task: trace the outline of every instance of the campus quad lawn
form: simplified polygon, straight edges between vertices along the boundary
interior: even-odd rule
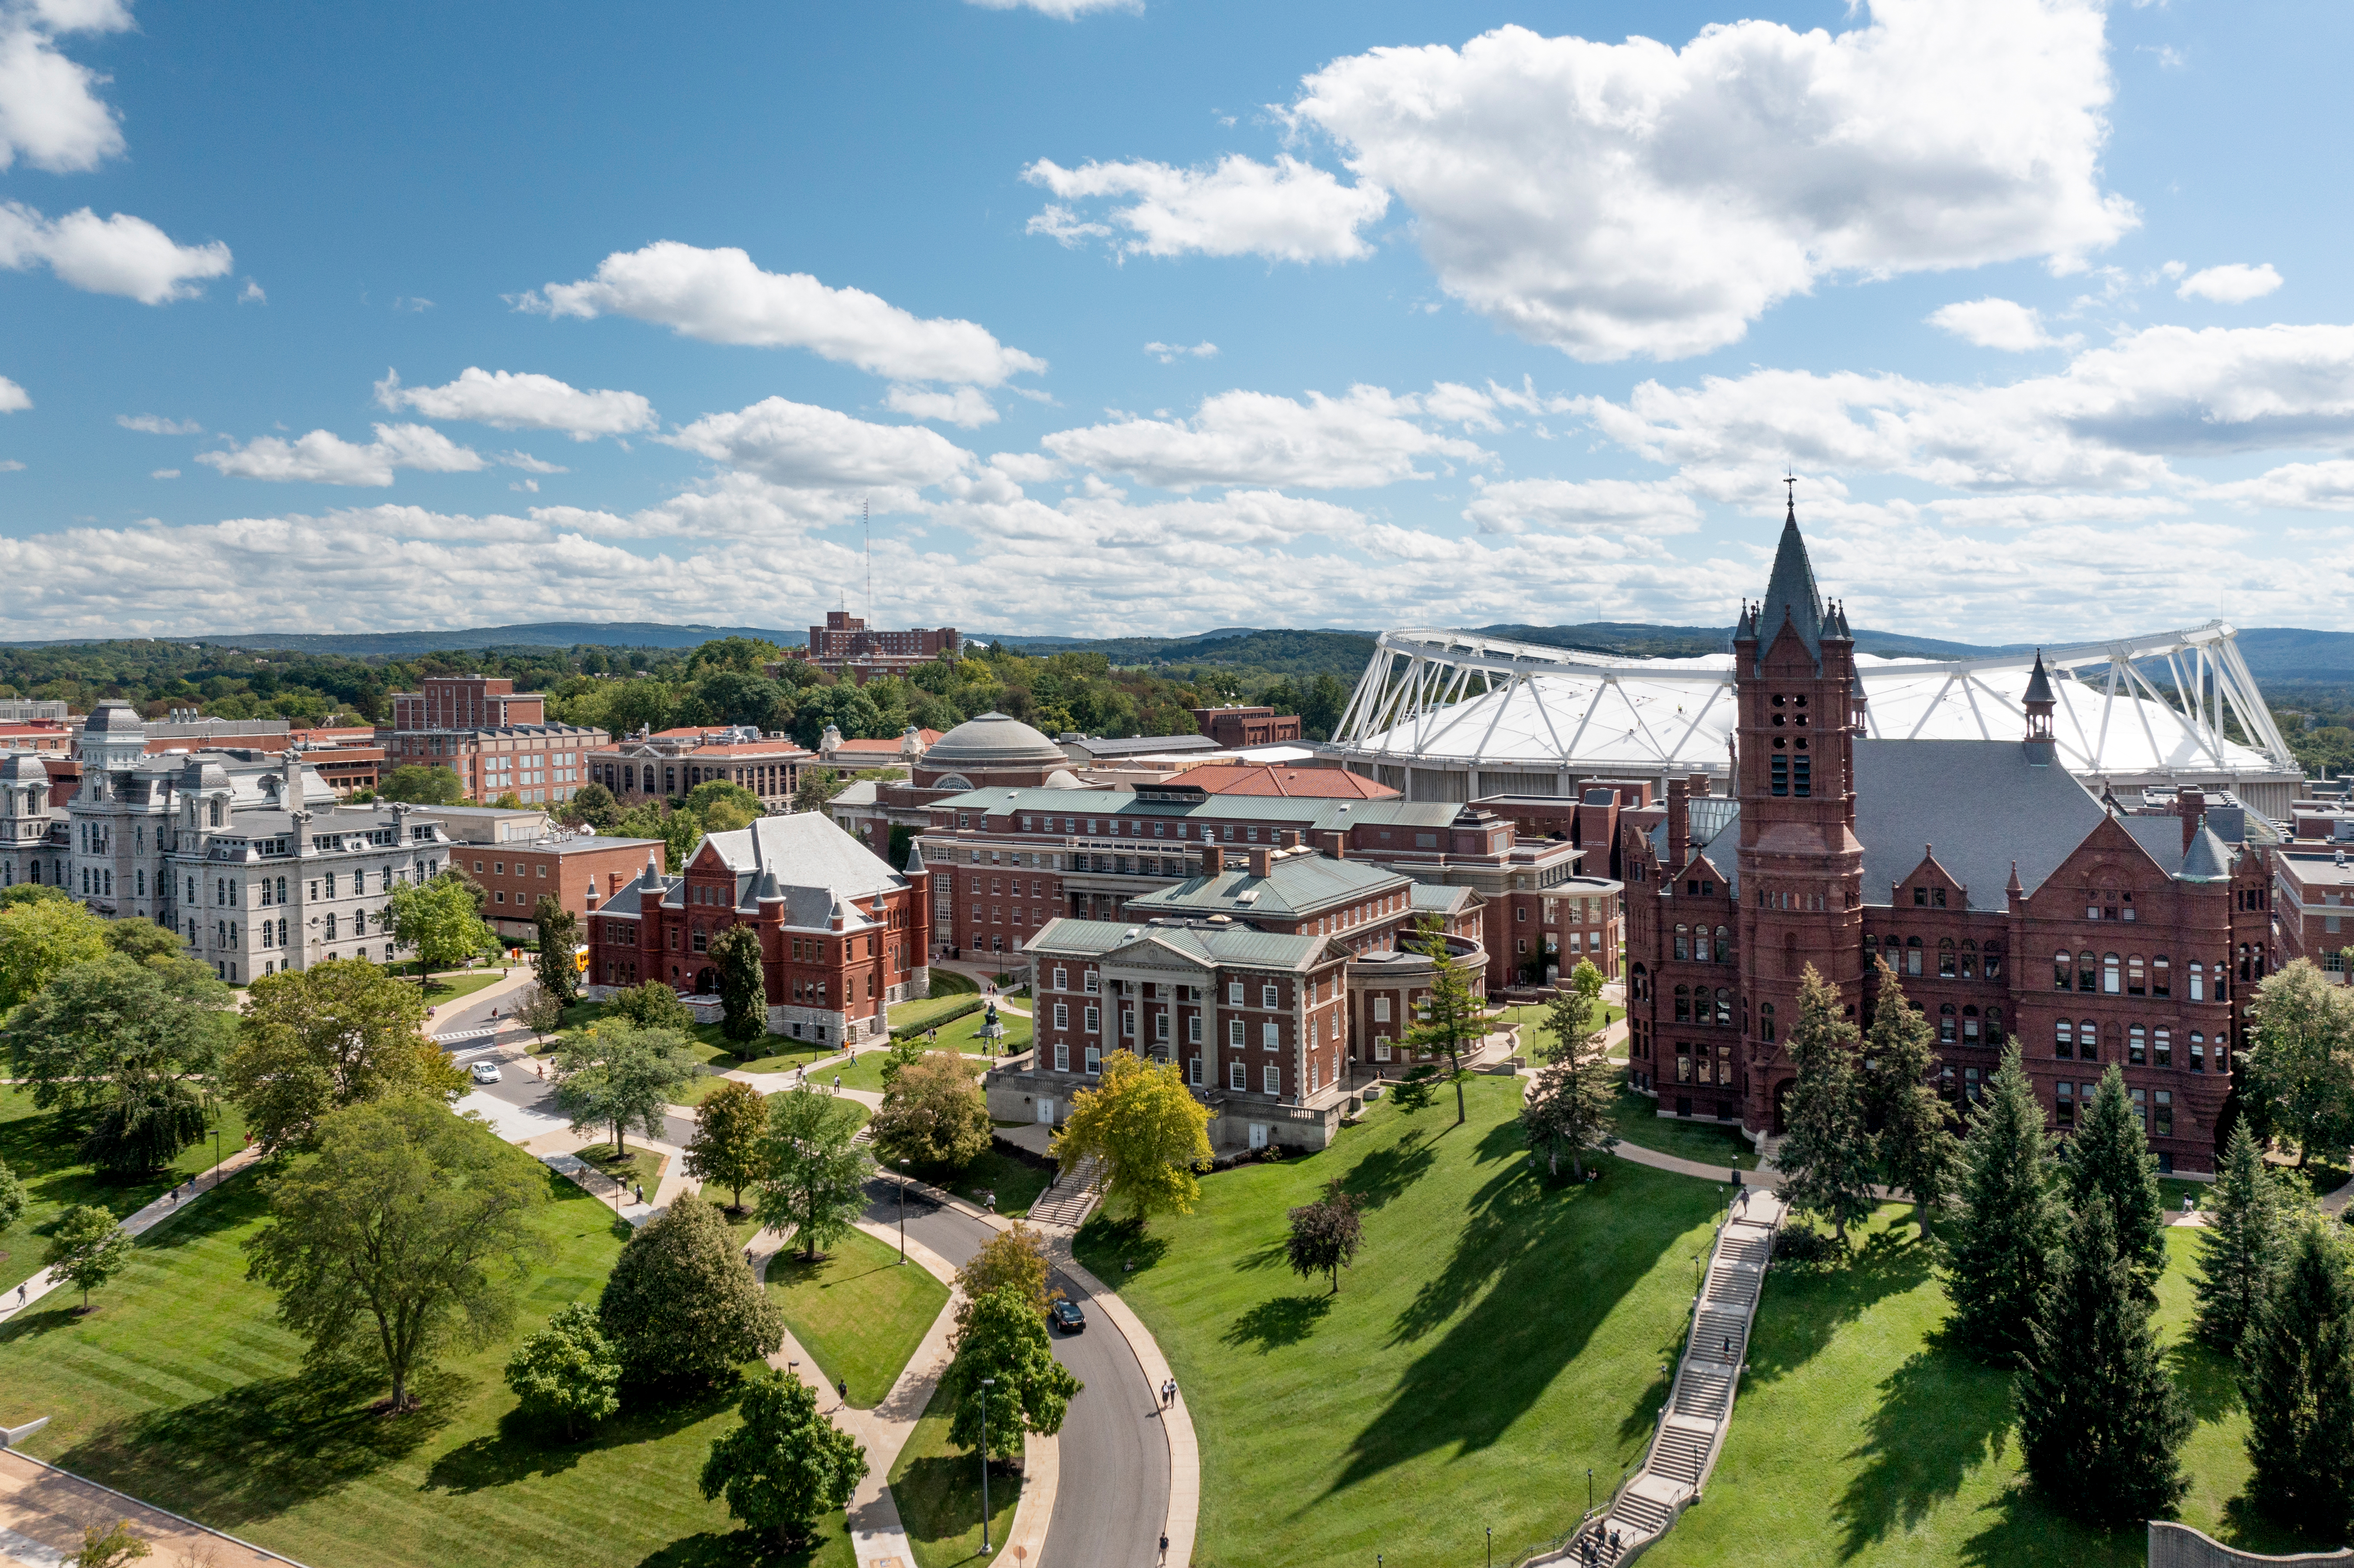
[[[949,1290],[917,1261],[901,1264],[896,1248],[854,1229],[810,1265],[793,1244],[769,1263],[766,1287],[795,1339],[817,1361],[819,1374],[829,1386],[846,1379],[850,1404],[871,1408],[886,1395],[949,1299]]]
[[[1628,1088],[1622,1079],[1617,1087],[1616,1128],[1618,1137],[1627,1142],[1703,1164],[1755,1170],[1757,1155],[1736,1124],[1659,1117],[1659,1102]]]
[[[1157,1218],[1143,1238],[1098,1219],[1081,1234],[1079,1260],[1122,1292],[1169,1358],[1196,1424],[1203,1466],[1199,1564],[1229,1567],[1372,1563],[1377,1552],[1402,1564],[1479,1563],[1492,1524],[1496,1563],[1509,1564],[1577,1522],[1586,1466],[1609,1481],[1639,1458],[1666,1386],[1659,1370],[1680,1346],[1692,1290],[1691,1254],[1706,1245],[1720,1200],[1714,1184],[1606,1159],[1599,1182],[1545,1187],[1532,1170],[1515,1118],[1520,1083],[1484,1075],[1468,1083],[1469,1124],[1453,1126],[1452,1091],[1411,1116],[1385,1099],[1326,1151],[1208,1175],[1193,1215]],[[1313,1201],[1335,1177],[1364,1199],[1364,1246],[1337,1293],[1288,1273],[1282,1259],[1287,1209]]]
[[[735,1054],[736,1045],[725,1038],[720,1024],[696,1024],[686,1032],[686,1046],[711,1075],[737,1068],[761,1073],[781,1072],[839,1052],[836,1048],[765,1033],[749,1045],[758,1052],[769,1053],[740,1063]],[[606,1014],[606,1004],[582,1001],[564,1010],[562,1029],[583,1029]],[[716,1089],[716,1083],[699,1080],[694,1087],[681,1095],[681,1103],[695,1104]],[[545,1043],[545,1050],[551,1054],[558,1044],[552,1035]]]
[[[947,1396],[938,1390],[897,1458],[888,1478],[894,1500],[915,1552],[916,1568],[955,1568],[986,1563],[981,1553],[981,1483],[977,1456],[948,1440],[952,1411]],[[988,1485],[992,1554],[1003,1550],[1018,1504],[1022,1478],[992,1471]]]
[[[30,1087],[0,1084],[0,1159],[24,1183],[29,1202],[16,1224],[0,1234],[0,1289],[10,1290],[40,1269],[48,1234],[65,1210],[79,1204],[95,1204],[121,1217],[132,1213],[192,1174],[208,1181],[217,1148],[222,1156],[239,1151],[244,1143],[243,1123],[237,1109],[224,1101],[215,1105],[212,1122],[223,1130],[217,1146],[210,1136],[182,1152],[170,1167],[156,1175],[120,1180],[102,1175],[78,1159],[79,1134],[67,1128],[59,1113],[37,1111]]]
[[[426,1003],[436,1007],[461,999],[506,978],[501,968],[437,971],[428,976],[423,992]],[[417,974],[415,963],[386,966],[388,973],[414,983]]]
[[[963,973],[942,967],[935,966],[930,969],[930,991],[933,998],[976,995],[980,993],[980,982]]]
[[[2141,1568],[2146,1535],[2139,1525],[2108,1535],[2084,1528],[2051,1509],[2024,1484],[2006,1373],[1983,1367],[1938,1335],[1950,1307],[1904,1208],[1882,1207],[1855,1261],[1844,1268],[1770,1273],[1726,1445],[1705,1497],[1645,1559],[1646,1568],[1727,1568],[1731,1565],[1968,1565],[1972,1568]],[[2243,1446],[2246,1431],[2229,1359],[2185,1340],[2191,1311],[2197,1230],[2168,1229],[2169,1269],[2160,1281],[2157,1327],[2176,1376],[2199,1420],[2182,1457],[2192,1483],[2179,1517],[2226,1543],[2269,1554],[2334,1546],[2339,1542],[2301,1542],[2255,1518],[2238,1497],[2250,1471]]]
[[[1552,1045],[1553,1035],[1542,1023],[1547,1010],[1544,1006],[1522,1004],[1503,1008],[1498,1014],[1499,1023],[1515,1023],[1520,1024],[1522,1053],[1534,1064],[1536,1051]],[[1598,1006],[1600,1022],[1596,1028],[1606,1028],[1626,1016],[1624,1006],[1601,1002]]]
[[[142,1239],[125,1273],[93,1293],[94,1315],[75,1319],[70,1298],[55,1298],[0,1327],[0,1425],[52,1417],[27,1451],[82,1475],[322,1568],[682,1568],[753,1560],[758,1544],[695,1487],[711,1440],[735,1425],[733,1391],[618,1417],[572,1445],[518,1423],[500,1372],[514,1346],[562,1304],[595,1298],[620,1247],[611,1211],[552,1174],[542,1225],[557,1250],[526,1278],[512,1333],[478,1347],[463,1340],[417,1387],[426,1408],[389,1422],[368,1409],[386,1391],[381,1381],[302,1373],[303,1343],[276,1326],[274,1292],[247,1281],[240,1241],[264,1222],[256,1177],[247,1173]],[[782,1563],[851,1568],[853,1555],[838,1513],[816,1549]]]
[[[880,1094],[886,1088],[882,1074],[890,1058],[887,1048],[876,1047],[863,1051],[852,1061],[829,1065],[811,1076],[830,1087],[837,1072],[841,1077],[842,1087]],[[989,1059],[976,1054],[966,1055],[967,1065],[976,1077],[989,1065]],[[937,1048],[941,1051],[956,1049],[947,1042],[949,1031],[942,1030],[943,1041]]]

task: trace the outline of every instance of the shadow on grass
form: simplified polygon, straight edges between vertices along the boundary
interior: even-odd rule
[[[578,1438],[567,1438],[558,1427],[543,1426],[511,1410],[502,1418],[495,1433],[472,1439],[436,1458],[429,1471],[421,1489],[461,1495],[568,1471],[592,1453],[658,1441],[731,1407],[740,1390],[733,1386],[695,1393],[661,1403],[642,1397],[620,1415],[584,1430]]]
[[[1369,1151],[1341,1179],[1341,1186],[1366,1210],[1378,1209],[1393,1200],[1427,1171],[1436,1157],[1424,1130],[1416,1128],[1397,1143]]]
[[[1087,1220],[1074,1238],[1074,1253],[1078,1262],[1116,1290],[1124,1277],[1153,1268],[1167,1255],[1169,1244],[1165,1237],[1147,1231],[1138,1218],[1109,1219],[1099,1210]]]
[[[2186,1339],[2170,1347],[2165,1354],[2168,1372],[2195,1419],[2202,1425],[2219,1420],[2242,1407],[2235,1364],[2233,1357],[2197,1340]]]
[[[1880,1386],[1880,1402],[1865,1424],[1865,1441],[1846,1457],[1864,1461],[1832,1510],[1843,1528],[1840,1560],[1852,1559],[1895,1531],[1909,1531],[1957,1494],[1967,1478],[1981,1466],[2002,1458],[2012,1426],[2009,1374],[1979,1364],[1941,1334],[1892,1372]]]
[[[1312,1295],[1273,1298],[1254,1307],[1236,1318],[1221,1337],[1222,1342],[1235,1349],[1255,1348],[1263,1355],[1306,1340],[1331,1309],[1334,1298],[1329,1292]]]
[[[1970,1568],[2048,1568],[2049,1564],[2066,1563],[2077,1568],[2143,1568],[2148,1554],[2147,1526],[2137,1524],[2113,1531],[2095,1531],[2057,1513],[2023,1483],[1999,1493],[1978,1510],[1988,1522],[1963,1544],[1961,1561]]]
[[[1020,1496],[1001,1478],[992,1499],[993,1526],[1001,1532],[996,1549],[987,1557],[980,1552],[976,1521],[981,1510],[977,1465],[970,1454],[934,1454],[913,1459],[890,1485],[894,1499],[898,1499],[903,1525],[913,1541],[922,1541],[932,1548],[924,1557],[937,1564],[984,1564],[1003,1547],[1002,1532],[1011,1521],[1003,1518],[1008,1498]],[[969,1531],[974,1531],[973,1550],[960,1558],[946,1558],[943,1543],[962,1537]],[[992,1474],[1003,1478],[1004,1472],[992,1465]]]
[[[1748,1377],[1771,1382],[1790,1373],[1823,1350],[1836,1335],[1882,1299],[1916,1288],[1933,1274],[1935,1255],[1934,1242],[1923,1243],[1908,1224],[1874,1231],[1846,1262],[1807,1266],[1778,1264],[1773,1269],[1758,1309],[1758,1328],[1749,1349]]]
[[[805,1568],[822,1553],[831,1534],[847,1534],[847,1522],[837,1516],[823,1523],[809,1542],[787,1552],[771,1532],[743,1530],[727,1532],[705,1531],[680,1539],[642,1559],[637,1568],[742,1568],[746,1564],[760,1564],[762,1568]]]
[[[60,1467],[174,1510],[227,1526],[280,1514],[408,1457],[439,1434],[474,1389],[472,1381],[447,1372],[429,1372],[411,1378],[421,1408],[390,1418],[372,1408],[387,1392],[382,1373],[369,1368],[338,1366],[242,1385],[207,1400],[109,1423],[58,1458]]]
[[[1548,1190],[1529,1168],[1515,1123],[1491,1128],[1480,1140],[1479,1158],[1500,1161],[1470,1198],[1447,1265],[1422,1287],[1394,1325],[1391,1348],[1414,1351],[1384,1409],[1350,1440],[1347,1460],[1324,1494],[1329,1497],[1426,1455],[1481,1450],[1502,1438],[1579,1354],[1623,1298],[1640,1284],[1682,1232],[1705,1220],[1714,1206],[1712,1189],[1674,1176],[1648,1174],[1613,1185],[1608,1194],[1584,1185]]]

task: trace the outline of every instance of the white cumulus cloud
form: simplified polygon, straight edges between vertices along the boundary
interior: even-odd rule
[[[893,410],[917,418],[934,419],[970,429],[996,422],[1001,416],[986,396],[974,387],[960,387],[946,392],[902,385],[891,387],[885,402]]]
[[[912,426],[887,426],[859,420],[833,409],[771,397],[737,411],[710,414],[660,440],[780,485],[817,489],[893,486],[910,491],[943,482],[972,465],[973,455],[929,429]]]
[[[1220,351],[1214,343],[1206,341],[1192,345],[1171,344],[1156,341],[1146,343],[1144,352],[1158,358],[1163,365],[1174,363],[1179,357],[1214,358]]]
[[[228,247],[217,241],[182,247],[147,220],[119,212],[102,219],[86,207],[52,221],[21,202],[0,203],[0,267],[19,271],[45,263],[62,281],[85,291],[124,296],[152,306],[194,296],[203,281],[228,274],[233,263]]]
[[[1490,482],[1481,485],[1461,515],[1484,533],[1516,534],[1532,531],[1574,533],[1603,532],[1652,536],[1694,531],[1701,524],[1701,511],[1691,495],[1676,482],[1609,480],[1573,481],[1528,479]]]
[[[453,381],[437,387],[404,387],[394,370],[375,386],[378,405],[393,411],[408,409],[429,418],[480,422],[503,429],[538,429],[563,432],[578,442],[653,429],[659,421],[650,402],[639,393],[618,390],[579,390],[557,378],[535,373],[490,372],[469,366]]]
[[[51,174],[84,172],[122,153],[124,143],[115,111],[96,92],[109,79],[67,58],[56,48],[58,36],[74,33],[111,33],[131,27],[128,7],[113,0],[38,0],[33,4],[13,4],[0,10],[0,171],[11,167],[17,158]]]
[[[1054,455],[1076,465],[1125,473],[1146,484],[1182,491],[1202,485],[1271,484],[1319,488],[1363,488],[1427,476],[1415,469],[1418,458],[1484,462],[1490,455],[1469,440],[1438,434],[1416,421],[1426,413],[1421,399],[1360,384],[1338,398],[1310,391],[1303,402],[1271,394],[1237,390],[1207,397],[1191,421],[1139,418],[1049,434],[1042,442]]]
[[[21,411],[32,408],[33,404],[28,393],[18,384],[4,376],[0,376],[0,413]]]
[[[590,279],[567,284],[551,283],[517,300],[517,307],[556,317],[620,314],[668,326],[684,335],[730,344],[801,348],[894,380],[999,386],[1016,374],[1044,371],[1044,361],[1002,344],[977,323],[949,318],[923,319],[863,290],[830,287],[806,273],[781,274],[761,270],[740,248],[706,249],[663,240],[636,251],[610,254]]]
[[[2274,292],[2282,286],[2284,280],[2271,264],[2232,263],[2205,269],[2189,275],[2176,290],[2179,299],[2201,299],[2226,304],[2245,303]]]
[[[1978,346],[2016,352],[2055,346],[2071,346],[2081,340],[2076,335],[2056,338],[2046,330],[2039,311],[2003,298],[1988,297],[1945,305],[1926,318],[1928,323]]]
[[[1113,11],[1140,12],[1143,8],[1141,0],[968,0],[969,4],[993,10],[1029,9],[1055,19],[1070,21],[1087,14]]]
[[[115,422],[123,429],[143,433],[170,436],[202,434],[202,426],[195,420],[180,420],[151,414],[118,415]]]
[[[1047,189],[1061,202],[1108,199],[1109,222],[1129,234],[1116,246],[1122,254],[1172,256],[1196,251],[1213,256],[1257,255],[1290,261],[1350,260],[1370,254],[1371,247],[1358,231],[1379,217],[1390,203],[1387,192],[1369,185],[1344,185],[1331,173],[1285,154],[1272,165],[1232,154],[1208,169],[1182,169],[1154,162],[1087,163],[1068,170],[1043,158],[1023,170],[1023,178]],[[1072,244],[1114,232],[1104,224],[1079,221],[1069,207],[1055,205],[1031,219],[1028,229]]]
[[[1874,0],[1867,25],[1837,35],[1758,20],[1708,26],[1680,50],[1641,37],[1609,44],[1504,26],[1456,48],[1384,48],[1337,60],[1306,79],[1291,119],[1335,137],[1361,185],[1393,191],[1414,214],[1416,238],[1447,292],[1523,336],[1591,361],[1694,355],[1734,343],[1766,308],[1832,274],[1875,276],[2036,257],[2069,269],[2137,224],[2132,204],[2101,188],[2098,163],[2112,89],[2101,6],[2093,0]]]
[[[303,482],[351,486],[390,486],[397,468],[438,472],[474,471],[486,466],[479,453],[457,444],[429,426],[375,424],[376,441],[364,446],[347,441],[324,429],[315,429],[291,442],[277,437],[262,437],[227,450],[199,453],[196,460],[228,476],[278,482]]]

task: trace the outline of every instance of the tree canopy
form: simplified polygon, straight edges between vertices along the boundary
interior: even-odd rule
[[[767,1031],[768,1012],[763,956],[758,934],[751,926],[737,924],[723,930],[712,938],[707,951],[716,972],[723,1008],[722,1034],[739,1047],[762,1038]],[[739,1055],[749,1056],[751,1052],[739,1051]]]
[[[99,959],[107,952],[106,922],[80,904],[59,896],[33,896],[0,904],[0,1012],[15,1007],[34,996],[58,974],[71,966]]]
[[[415,950],[419,962],[420,990],[425,972],[457,966],[495,942],[495,938],[480,916],[479,889],[457,871],[449,871],[419,884],[403,884],[393,888],[387,906],[387,921],[398,945]]]
[[[540,990],[562,1005],[568,1005],[578,998],[579,972],[576,950],[582,942],[581,921],[555,897],[542,894],[535,906],[534,915],[538,949],[533,961]]]
[[[1008,1285],[989,1292],[972,1302],[958,1339],[955,1355],[940,1383],[941,1393],[953,1402],[950,1440],[976,1452],[981,1447],[985,1398],[988,1452],[993,1457],[1011,1458],[1021,1455],[1024,1432],[1059,1433],[1070,1401],[1084,1385],[1054,1357],[1044,1321],[1021,1290]]]
[[[575,1132],[599,1126],[610,1129],[617,1155],[626,1151],[626,1133],[634,1128],[651,1138],[662,1136],[668,1107],[700,1073],[700,1066],[682,1036],[671,1031],[641,1029],[623,1020],[608,1017],[564,1039],[554,1055],[556,1108],[569,1118]]]
[[[1958,1173],[1962,1145],[1951,1129],[1955,1115],[1932,1083],[1937,1065],[1933,1030],[1926,1017],[1906,997],[1894,969],[1879,959],[1873,1018],[1864,1044],[1866,1105],[1879,1128],[1877,1145],[1881,1171],[1888,1185],[1912,1196],[1919,1234],[1928,1237],[1932,1216],[1952,1191]]]
[[[620,1407],[618,1389],[621,1374],[620,1361],[600,1328],[596,1310],[589,1303],[575,1301],[557,1310],[545,1328],[527,1338],[508,1361],[504,1376],[525,1417],[561,1426],[568,1437],[584,1423],[592,1424],[614,1414]]]
[[[810,1259],[848,1233],[865,1202],[864,1184],[875,1164],[865,1150],[853,1141],[859,1124],[853,1106],[805,1085],[769,1096],[757,1213],[764,1227],[794,1232]]]
[[[1064,1128],[1054,1135],[1052,1148],[1062,1172],[1068,1174],[1090,1155],[1102,1160],[1105,1209],[1123,1205],[1146,1224],[1154,1213],[1190,1213],[1200,1192],[1194,1167],[1208,1163],[1207,1109],[1186,1087],[1178,1065],[1149,1063],[1122,1049],[1103,1061],[1097,1085],[1076,1092]]]
[[[753,1529],[772,1531],[784,1545],[798,1544],[818,1516],[843,1509],[869,1467],[862,1446],[819,1411],[815,1391],[799,1379],[766,1368],[750,1382],[737,1407],[742,1425],[715,1439],[699,1477],[699,1489],[706,1500],[725,1496],[730,1514]]]
[[[1840,995],[1809,963],[1802,973],[1797,1020],[1788,1033],[1788,1054],[1797,1072],[1784,1107],[1787,1129],[1776,1161],[1784,1173],[1782,1192],[1793,1210],[1829,1220],[1842,1243],[1849,1225],[1867,1217],[1875,1202],[1871,1188],[1876,1171],[1877,1143],[1868,1128],[1858,1054],[1858,1031],[1843,1015]]]
[[[744,1189],[758,1181],[765,1160],[766,1105],[760,1093],[740,1080],[726,1079],[697,1107],[695,1135],[683,1152],[687,1173],[706,1185],[727,1188],[732,1193],[731,1210],[742,1210]]]
[[[2053,1275],[2062,1218],[2052,1190],[2044,1114],[2014,1045],[2006,1051],[1985,1098],[1974,1107],[1963,1149],[1959,1209],[1946,1246],[1946,1284],[1956,1335],[1982,1359],[2007,1365],[2032,1344],[2031,1327]]]
[[[1469,973],[1457,967],[1442,923],[1434,916],[1418,924],[1415,936],[1402,944],[1409,950],[1430,959],[1433,967],[1428,990],[1418,1001],[1419,1020],[1406,1030],[1405,1043],[1411,1053],[1436,1053],[1447,1057],[1458,1097],[1458,1126],[1463,1123],[1468,1116],[1463,1084],[1463,1055],[1485,1035],[1485,1010]]]
[[[267,1151],[306,1143],[319,1120],[334,1109],[398,1095],[422,1094],[451,1100],[466,1091],[466,1080],[439,1046],[419,1033],[424,1006],[417,991],[368,961],[355,959],[330,960],[255,980],[248,989],[247,1004],[223,1076],[224,1090],[243,1110],[248,1129]]]
[[[1351,1265],[1363,1242],[1362,1224],[1358,1201],[1335,1180],[1328,1181],[1324,1196],[1311,1203],[1288,1210],[1286,1256],[1291,1271],[1307,1280],[1321,1274],[1330,1277],[1331,1293],[1338,1294],[1340,1270]]]
[[[455,771],[444,766],[413,763],[395,767],[376,787],[377,798],[387,800],[431,806],[457,805],[466,799],[464,782]]]
[[[883,1102],[869,1124],[874,1146],[882,1158],[894,1163],[904,1159],[924,1171],[961,1171],[991,1148],[993,1130],[977,1071],[956,1051],[925,1052],[897,1067],[884,1088]]]
[[[58,971],[7,1019],[6,1040],[10,1066],[16,1078],[31,1086],[36,1107],[60,1109],[77,1119],[130,1097],[164,1092],[164,1084],[207,1080],[217,1069],[234,1026],[229,1010],[233,993],[203,965],[174,955],[143,961],[104,948],[98,955]]]
[[[765,1358],[782,1343],[783,1321],[750,1271],[720,1211],[693,1192],[683,1192],[659,1215],[632,1234],[607,1280],[599,1305],[599,1322],[617,1351],[630,1381],[651,1385],[701,1385],[726,1380],[741,1365]]]
[[[2250,1004],[2251,1046],[2241,1054],[2235,1086],[2257,1128],[2296,1146],[2301,1166],[2316,1150],[2340,1150],[2354,1141],[2354,992],[2336,984],[2310,960],[2299,959],[2262,980]]]

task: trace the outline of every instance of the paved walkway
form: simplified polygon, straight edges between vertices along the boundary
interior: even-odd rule
[[[154,1200],[121,1222],[117,1227],[128,1236],[137,1237],[164,1223],[214,1190],[221,1182],[252,1164],[260,1156],[258,1150],[247,1149],[232,1152],[220,1165],[217,1175],[209,1169],[196,1180],[195,1188],[179,1187]],[[26,1280],[21,1287],[0,1294],[0,1323],[27,1309],[65,1282],[45,1268]]]
[[[63,1568],[79,1553],[85,1527],[110,1528],[120,1520],[151,1544],[151,1561],[160,1564],[206,1564],[209,1568],[272,1568],[299,1563],[11,1450],[0,1450],[0,1563],[24,1564],[26,1568]]]

